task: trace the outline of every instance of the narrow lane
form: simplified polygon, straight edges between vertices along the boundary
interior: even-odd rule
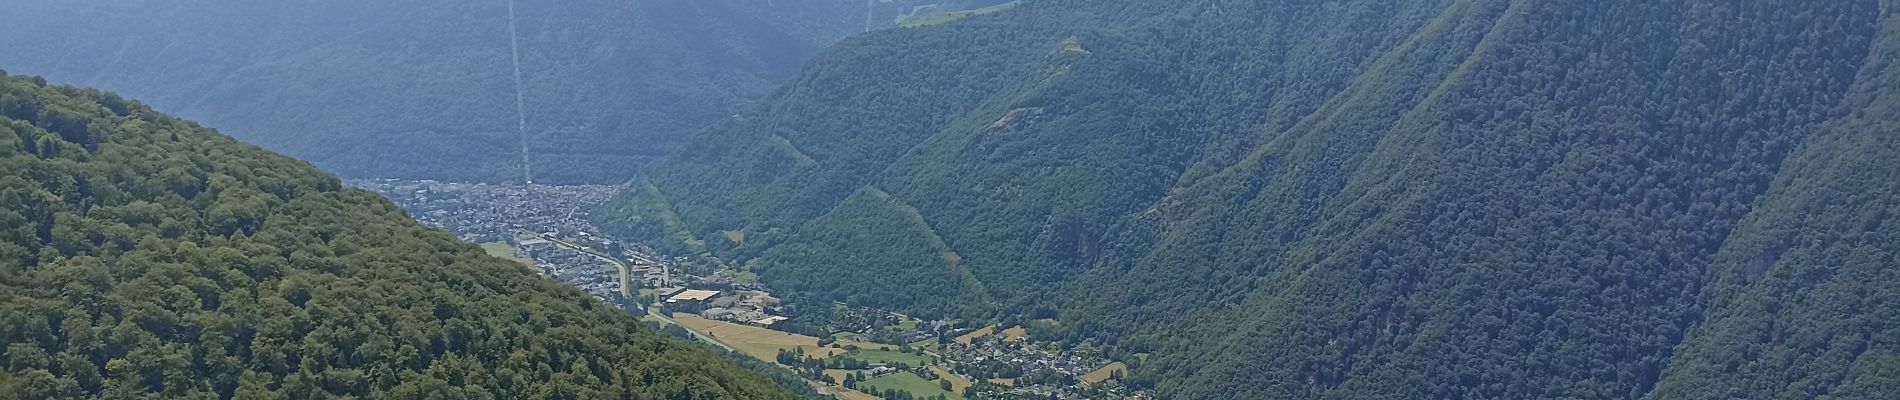
[[[561,247],[565,247],[591,255],[614,264],[618,267],[618,278],[620,285],[622,297],[637,302],[631,287],[632,281],[630,277],[631,267],[625,262],[588,247],[568,242],[543,234],[521,230],[516,231],[529,234],[552,242]]]

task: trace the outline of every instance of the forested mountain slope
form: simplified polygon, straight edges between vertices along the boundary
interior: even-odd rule
[[[1879,34],[1855,83],[1837,109],[1836,117],[1818,128],[1807,142],[1789,157],[1771,189],[1712,260],[1701,305],[1707,321],[1692,332],[1656,390],[1655,398],[1817,397],[1848,398],[1889,398],[1900,396],[1900,267],[1900,220],[1900,144],[1900,64],[1900,22],[1888,8]]]
[[[1053,337],[1108,343],[1111,354],[1151,353],[1134,377],[1169,398],[1900,398],[1900,294],[1893,221],[1900,176],[1893,169],[1900,9],[1891,1],[1207,0],[1168,2],[1045,0],[951,24],[856,36],[825,52],[763,107],[709,131],[659,165],[612,208],[622,232],[746,265],[795,299],[847,301],[931,316],[1058,318]]]
[[[110,0],[9,2],[0,17],[0,68],[123,93],[189,118],[227,129],[246,141],[308,161],[343,176],[499,181],[523,179],[519,125],[525,124],[535,179],[545,182],[622,183],[648,161],[680,143],[687,134],[742,109],[789,78],[816,49],[847,35],[889,26],[917,5],[968,1],[748,0],[512,1],[519,55],[511,51],[510,1],[370,0],[207,1],[171,2]],[[523,114],[518,122],[514,60],[519,57]]]
[[[792,397],[765,380],[700,349],[646,331],[627,313],[412,220],[385,199],[365,191],[343,189],[337,179],[309,166],[97,90],[49,86],[39,79],[0,75],[0,361],[0,398],[169,398],[278,399],[345,398],[591,398],[751,399]]]

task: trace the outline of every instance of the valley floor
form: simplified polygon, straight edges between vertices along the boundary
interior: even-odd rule
[[[518,261],[552,279],[578,287],[652,322],[683,327],[687,337],[796,371],[819,391],[846,399],[891,399],[904,392],[910,398],[1080,398],[1143,398],[1119,384],[1127,366],[1078,349],[1065,350],[1052,343],[1035,343],[1021,326],[972,325],[959,321],[923,321],[899,314],[839,304],[835,312],[857,321],[876,321],[858,325],[825,327],[826,338],[771,329],[796,315],[782,315],[777,299],[750,274],[733,270],[684,272],[679,259],[662,256],[645,247],[600,236],[587,219],[587,211],[611,195],[613,187],[444,183],[431,181],[350,181],[350,185],[384,194],[426,224],[450,231],[496,256]]]

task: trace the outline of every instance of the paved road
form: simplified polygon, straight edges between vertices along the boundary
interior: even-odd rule
[[[631,267],[623,261],[587,247],[557,239],[552,237],[523,230],[521,232],[528,233],[557,244],[557,245],[583,252],[614,264],[618,267],[619,273],[620,290],[624,298],[635,299],[631,288],[632,282],[630,278]]]

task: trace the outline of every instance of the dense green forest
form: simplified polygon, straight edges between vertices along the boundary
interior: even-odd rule
[[[1900,4],[1893,1],[1200,0],[1171,2],[1044,0],[948,23],[859,35],[827,50],[757,108],[712,128],[654,166],[601,220],[621,233],[746,267],[792,297],[872,304],[920,316],[1056,318],[1045,338],[1094,339],[1115,354],[1150,353],[1131,378],[1166,398],[1653,398],[1900,398],[1900,227],[1896,227],[1900,115]]]
[[[767,380],[695,345],[659,336],[623,311],[416,222],[378,194],[343,188],[339,180],[312,167],[102,91],[48,85],[40,78],[0,76],[0,254],[0,399],[239,399],[396,398],[463,399],[504,398],[567,399],[642,398],[695,399],[795,398]]]
[[[232,131],[239,139],[299,158],[346,177],[506,181],[523,179],[519,125],[525,126],[536,181],[622,184],[651,159],[678,145],[689,133],[735,113],[783,83],[819,48],[854,33],[893,26],[897,18],[919,10],[984,5],[978,0],[802,0],[798,1],[672,0],[512,2],[516,37],[510,38],[510,1],[378,0],[190,1],[33,1],[6,5],[0,28],[0,68],[125,94],[184,117]],[[518,56],[523,115],[518,122],[514,63]],[[511,38],[519,42],[519,55],[511,52]]]

